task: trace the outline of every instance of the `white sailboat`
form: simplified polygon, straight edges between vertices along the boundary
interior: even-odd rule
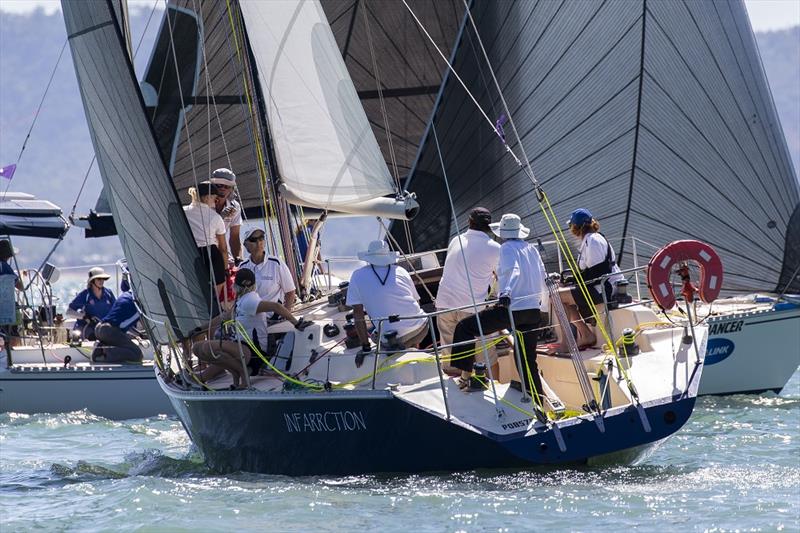
[[[55,283],[57,269],[45,262],[42,269],[25,271],[26,290],[14,297],[13,284],[9,284],[8,298],[13,302],[19,299],[19,308],[24,319],[12,318],[18,329],[5,339],[0,358],[0,412],[27,413],[61,413],[86,409],[94,414],[111,419],[141,418],[174,412],[160,391],[153,372],[153,350],[147,341],[141,341],[145,359],[142,364],[109,364],[94,362],[90,359],[95,344],[87,341],[68,343],[67,334],[71,323],[57,321],[50,283]],[[8,192],[0,196],[0,236],[11,238],[16,236],[61,239],[70,227],[58,206],[24,193]]]

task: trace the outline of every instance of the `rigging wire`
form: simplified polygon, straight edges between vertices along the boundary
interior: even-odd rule
[[[49,90],[69,40],[66,38],[62,46],[55,64],[52,70],[47,84],[27,133],[24,139],[15,163],[15,165],[18,165],[20,161],[31,135],[33,129],[36,123]],[[8,190],[12,181],[9,179],[4,192],[4,196]]]

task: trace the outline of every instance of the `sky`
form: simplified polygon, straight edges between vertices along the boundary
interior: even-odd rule
[[[800,25],[800,0],[744,0],[755,32],[778,30]],[[0,0],[0,10],[8,12],[21,13],[30,12],[40,7],[47,12],[52,12],[60,9],[60,0]],[[151,9],[155,3],[164,3],[164,0],[128,0],[130,9],[142,8]]]

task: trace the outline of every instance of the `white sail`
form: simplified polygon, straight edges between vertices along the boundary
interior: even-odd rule
[[[395,192],[389,171],[356,92],[319,1],[273,0],[268,2],[254,1],[241,1],[241,9],[256,62],[278,169],[284,190],[291,202],[302,205],[349,212],[347,207]]]

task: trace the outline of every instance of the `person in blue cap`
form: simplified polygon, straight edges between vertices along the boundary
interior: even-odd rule
[[[573,211],[567,223],[572,234],[580,240],[577,264],[582,278],[587,285],[587,290],[594,304],[603,303],[602,289],[605,293],[606,301],[610,300],[617,282],[625,278],[616,263],[614,250],[603,235],[599,232],[600,226],[589,210],[582,207]],[[590,306],[579,287],[561,288],[559,293],[570,321],[576,328],[577,345],[582,349],[593,346],[597,341],[595,333],[587,326],[585,320],[593,315]],[[556,328],[558,339],[557,351],[567,351],[563,339],[563,328]],[[603,283],[597,278],[612,273],[618,273],[606,278]]]

